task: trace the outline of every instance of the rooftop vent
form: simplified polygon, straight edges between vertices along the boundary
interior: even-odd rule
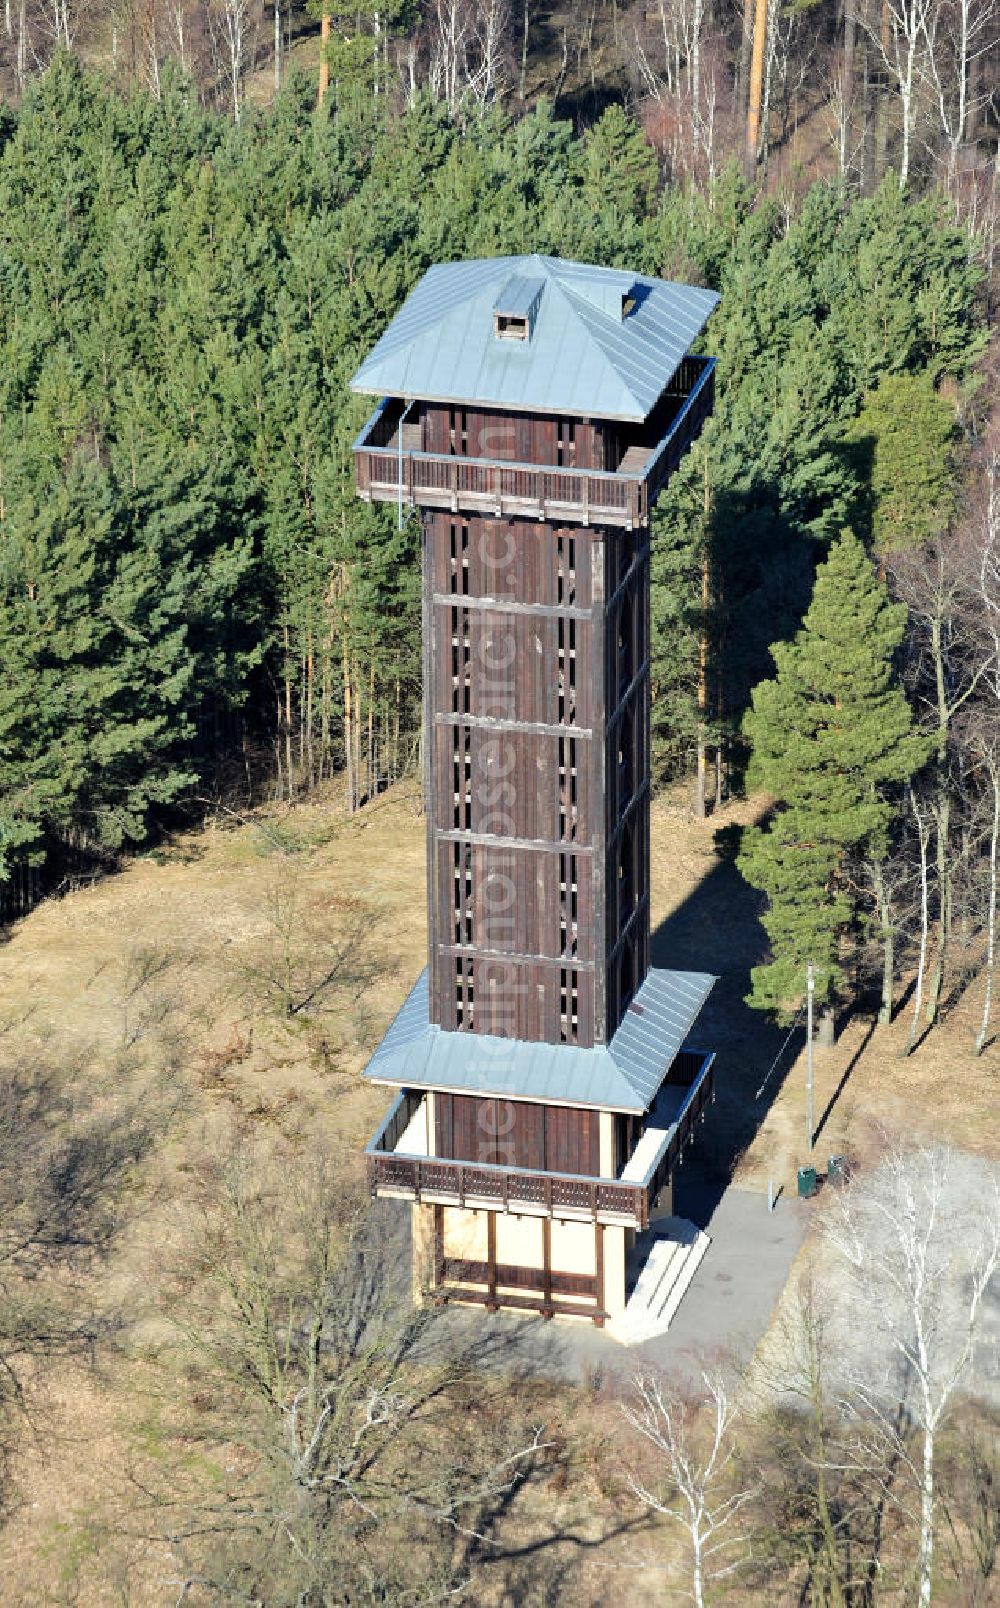
[[[643,285],[631,275],[620,271],[594,269],[570,265],[563,275],[563,282],[567,288],[613,320],[624,321],[642,301],[645,293]]]
[[[544,287],[544,279],[517,275],[508,280],[497,297],[493,307],[494,336],[498,339],[527,342],[531,338]]]

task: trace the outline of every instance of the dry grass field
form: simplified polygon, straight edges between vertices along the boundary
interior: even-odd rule
[[[281,1168],[293,1173],[319,1141],[336,1155],[345,1178],[361,1176],[361,1151],[386,1102],[357,1075],[423,962],[425,937],[423,825],[416,788],[406,784],[349,819],[335,794],[290,810],[262,810],[247,820],[227,816],[138,858],[112,879],[42,906],[6,933],[0,956],[0,1050],[6,1060],[78,1066],[98,1101],[141,1099],[156,1117],[156,1140],[131,1185],[127,1219],[111,1257],[94,1276],[93,1299],[120,1318],[113,1345],[92,1366],[53,1364],[39,1378],[13,1472],[17,1505],[0,1533],[0,1597],[6,1603],[166,1603],[178,1600],[177,1572],[145,1499],[165,1478],[180,1499],[187,1488],[223,1488],[239,1447],[210,1449],[197,1424],[207,1411],[179,1359],[175,1272],[196,1216],[203,1171],[234,1132],[259,1137]],[[747,891],[712,846],[717,826],[753,816],[749,806],[734,806],[704,825],[692,822],[681,794],[656,804],[653,831],[654,960],[663,964],[715,970],[721,977],[702,1035],[719,1053],[720,1098],[704,1141],[708,1155],[747,1185],[764,1189],[770,1176],[790,1189],[804,1156],[803,1057],[782,1061],[759,1103],[752,1098],[783,1038],[743,1007],[747,968],[760,955],[761,935]],[[977,998],[959,1003],[907,1062],[897,1058],[906,1023],[873,1032],[869,1022],[848,1023],[834,1049],[817,1054],[816,1116],[827,1111],[818,1151],[864,1150],[874,1122],[997,1156],[997,1045],[978,1061],[969,1052]],[[603,1500],[600,1473],[585,1460],[573,1497],[576,1524]],[[592,1602],[605,1599],[600,1569],[592,1577]]]

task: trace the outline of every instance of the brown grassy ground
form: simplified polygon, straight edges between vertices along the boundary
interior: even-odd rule
[[[353,819],[344,818],[337,795],[294,809],[225,819],[138,859],[114,879],[43,906],[9,932],[0,963],[0,1050],[9,1055],[79,1058],[124,1094],[164,1074],[173,1117],[145,1168],[127,1230],[101,1278],[99,1297],[129,1312],[131,1327],[106,1374],[66,1367],[48,1371],[36,1395],[39,1432],[26,1434],[15,1472],[21,1504],[0,1536],[0,1577],[4,1602],[157,1603],[176,1600],[168,1556],[138,1523],[135,1479],[168,1465],[193,1483],[225,1480],[225,1455],[208,1457],[183,1427],[199,1410],[173,1360],[165,1271],[202,1159],[233,1124],[270,1136],[291,1164],[318,1135],[340,1146],[345,1170],[360,1169],[360,1152],[385,1104],[385,1096],[364,1086],[357,1075],[423,962],[425,940],[423,823],[414,787],[403,785]],[[741,1182],[766,1189],[768,1175],[790,1187],[804,1154],[803,1057],[780,1066],[759,1103],[752,1097],[783,1038],[742,1006],[747,969],[760,955],[762,935],[739,875],[713,852],[714,828],[754,814],[745,804],[702,826],[690,820],[683,798],[675,795],[653,810],[655,959],[660,963],[716,970],[721,979],[701,1036],[719,1050],[720,1096],[705,1143],[720,1167],[735,1166]],[[968,1052],[977,1000],[963,1001],[906,1063],[897,1058],[906,1023],[872,1033],[864,1021],[847,1025],[835,1049],[816,1055],[816,1110],[819,1117],[839,1088],[819,1141],[822,1154],[863,1145],[872,1120],[997,1154],[996,1047],[978,1062]],[[600,1477],[590,1471],[584,1487],[599,1507]],[[589,1601],[604,1597],[598,1570]]]

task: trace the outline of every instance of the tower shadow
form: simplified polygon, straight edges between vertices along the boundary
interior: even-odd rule
[[[737,1163],[758,1132],[803,1041],[804,1031],[799,1027],[786,1045],[788,1032],[746,1004],[751,968],[767,958],[768,940],[759,918],[761,897],[747,885],[731,860],[720,858],[692,892],[653,930],[650,960],[655,967],[706,970],[719,978],[692,1033],[692,1044],[716,1052],[716,1099],[674,1175],[674,1212],[705,1227],[733,1177]],[[758,1098],[756,1094],[783,1045],[785,1051]]]

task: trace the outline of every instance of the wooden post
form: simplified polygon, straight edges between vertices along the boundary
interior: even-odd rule
[[[552,1307],[551,1227],[551,1217],[542,1218],[543,1238],[543,1315],[547,1320],[553,1316]]]
[[[488,1295],[487,1305],[489,1310],[493,1311],[497,1310],[497,1267],[496,1244],[496,1214],[491,1211],[487,1213],[487,1273]]]
[[[598,1221],[595,1227],[595,1296],[597,1308],[594,1317],[595,1324],[602,1328],[604,1323],[605,1303],[604,1235],[604,1225]]]
[[[443,1210],[443,1206],[439,1205],[434,1205],[434,1246],[433,1269],[433,1283],[435,1288],[440,1288],[444,1280]]]

